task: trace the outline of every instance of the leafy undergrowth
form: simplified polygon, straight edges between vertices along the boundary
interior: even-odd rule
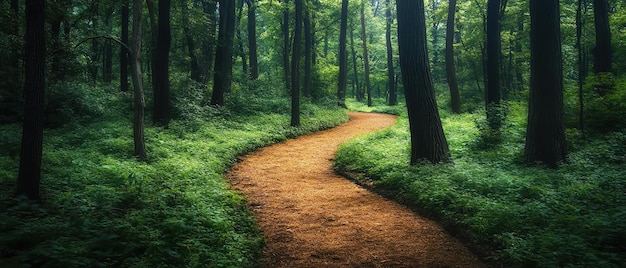
[[[294,128],[289,126],[289,101],[285,98],[274,97],[262,92],[228,95],[229,103],[225,108],[204,107],[197,105],[178,105],[179,116],[185,120],[173,121],[168,129],[152,127],[146,128],[146,141],[149,160],[145,163],[137,162],[133,157],[132,131],[128,96],[111,97],[108,106],[112,112],[90,123],[75,121],[57,129],[46,130],[43,159],[42,204],[23,202],[12,198],[17,174],[20,128],[16,125],[0,127],[0,203],[0,267],[252,267],[264,244],[254,220],[246,208],[244,198],[231,190],[222,176],[240,154],[298,135],[333,126],[346,121],[348,116],[334,104],[316,105],[306,102],[302,106],[302,127]],[[112,116],[119,107],[122,112]]]
[[[373,180],[373,187],[439,220],[453,231],[466,238],[477,250],[485,252],[491,261],[513,267],[618,267],[626,263],[626,202],[626,131],[581,140],[576,133],[568,133],[571,149],[568,161],[555,170],[524,165],[522,160],[525,129],[525,110],[520,104],[513,104],[502,132],[502,142],[497,147],[485,148],[477,123],[483,114],[443,115],[443,122],[454,163],[434,165],[425,163],[412,166],[408,163],[410,153],[408,122],[404,115],[393,128],[354,140],[342,146],[336,158],[336,169],[357,173],[360,180]]]

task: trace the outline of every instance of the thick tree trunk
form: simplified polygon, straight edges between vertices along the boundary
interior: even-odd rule
[[[426,40],[426,26],[423,0],[397,0],[398,39],[400,60],[411,134],[411,163],[416,164],[420,159],[425,159],[433,163],[437,163],[449,158],[449,148],[443,130],[437,107],[429,64]]]
[[[306,98],[311,96],[312,74],[313,50],[313,38],[311,30],[311,12],[312,12],[310,8],[306,8],[305,14],[303,19],[304,29],[304,45],[305,49],[304,64],[305,62],[304,71],[304,77],[303,94]]]
[[[26,18],[25,53],[25,65],[26,79],[24,85],[24,115],[19,170],[17,181],[17,189],[16,194],[25,196],[31,200],[40,200],[40,181],[42,158],[43,136],[44,103],[45,81],[45,21],[44,23],[45,4],[45,0],[30,0],[26,2],[25,14]]]
[[[500,27],[500,0],[489,0],[487,10],[487,83],[485,100],[487,115],[487,120],[491,129],[497,130],[500,128],[499,109],[501,96],[500,95],[500,85],[499,81],[500,77],[500,56],[501,52]]]
[[[233,51],[233,46],[235,27],[235,0],[221,0],[219,8],[220,17],[218,38],[218,42],[216,51],[213,90],[211,101],[211,105],[224,106],[224,93],[229,92],[232,83]]]
[[[250,67],[250,77],[254,80],[258,79],[259,75],[258,61],[257,48],[256,25],[256,5],[255,0],[248,0],[248,10],[247,14],[248,24],[248,43]]]
[[[457,0],[449,0],[449,6],[448,15],[446,29],[446,53],[445,51],[446,70],[447,78],[450,92],[452,112],[457,114],[461,113],[461,107],[459,90],[455,67],[454,46],[455,25],[456,4]]]
[[[364,9],[365,11],[365,0],[362,0],[361,3],[360,15],[361,31],[362,42],[363,52],[364,67],[365,75],[365,89],[367,92],[367,98],[368,106],[371,107],[372,105],[372,101],[370,81],[370,67],[368,51],[367,42],[367,38],[365,18]]]
[[[123,92],[127,92],[129,88],[128,79],[128,73],[129,57],[128,52],[126,48],[120,45],[120,90]],[[123,44],[128,44],[129,36],[129,9],[127,0],[124,0],[121,11],[121,40]]]
[[[196,49],[195,41],[191,32],[189,18],[189,9],[187,5],[189,3],[185,0],[186,1],[181,1],[182,14],[183,26],[183,31],[187,45],[188,49],[188,55],[190,59],[190,75],[191,79],[197,82],[202,82],[201,73],[197,55],[195,51]]]
[[[290,48],[289,17],[289,0],[283,0],[283,19],[282,23],[283,45],[283,62],[284,80],[287,92],[290,92],[291,81],[290,80],[290,63],[289,59],[290,53]]]
[[[540,163],[551,167],[555,167],[566,158],[567,151],[564,127],[563,102],[563,84],[560,21],[559,0],[530,0],[531,29],[531,80],[528,121],[526,137],[525,154],[525,161],[530,164]]]
[[[292,102],[291,103],[291,126],[295,127],[300,125],[300,78],[300,48],[302,36],[303,12],[303,5],[302,0],[295,0],[295,18],[294,41],[293,46],[292,65],[291,86],[292,90],[291,95]]]
[[[391,13],[391,8],[390,0],[386,0],[386,9],[385,13],[386,21],[386,37],[387,59],[387,88],[389,95],[389,105],[392,106],[397,105],[397,91],[395,85],[395,73],[393,61],[393,50],[391,34],[391,27],[393,20]]]
[[[133,20],[131,48],[131,73],[134,91],[134,121],[133,126],[134,148],[135,157],[140,161],[145,161],[147,157],[144,134],[144,119],[145,101],[143,85],[143,76],[141,66],[142,33],[142,0],[133,0]]]
[[[594,73],[612,72],[612,66],[611,57],[612,53],[610,28],[608,12],[608,0],[593,0],[594,17],[596,36],[596,45],[593,51],[594,55]]]
[[[342,0],[341,20],[340,25],[339,48],[339,69],[337,99],[339,107],[346,107],[345,100],[347,85],[347,57],[346,44],[347,38],[346,34],[347,30],[347,22],[348,4],[348,0]]]
[[[170,115],[169,72],[169,52],[171,43],[170,22],[170,10],[171,4],[170,0],[158,0],[158,28],[152,31],[158,31],[157,38],[156,54],[153,69],[153,73],[157,76],[153,76],[153,91],[154,95],[153,104],[153,119],[155,124],[163,126],[169,125]]]

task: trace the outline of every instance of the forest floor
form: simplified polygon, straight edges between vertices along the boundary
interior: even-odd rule
[[[487,267],[457,240],[445,232],[437,223],[422,217],[405,207],[369,191],[334,173],[333,160],[339,145],[358,136],[390,126],[395,122],[396,118],[390,115],[357,113],[349,113],[350,121],[338,127],[290,140],[264,148],[241,158],[228,175],[232,187],[247,196],[247,202],[256,219],[267,242],[259,265],[263,267]]]

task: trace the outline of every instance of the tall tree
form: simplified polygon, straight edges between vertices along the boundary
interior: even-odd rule
[[[289,59],[290,53],[290,34],[289,27],[290,23],[289,14],[289,0],[283,0],[283,18],[281,27],[283,36],[283,63],[284,79],[287,91],[289,92],[291,84],[290,75],[290,63]]]
[[[250,67],[250,77],[254,80],[258,79],[259,75],[258,61],[257,48],[256,25],[256,4],[254,0],[247,0],[248,9],[247,14],[248,26],[247,24],[248,30],[248,43]]]
[[[429,64],[426,40],[426,26],[423,0],[397,0],[398,41],[399,47],[400,65],[401,69],[409,120],[411,137],[411,163],[415,164],[421,159],[426,159],[434,164],[449,158],[449,148],[443,130],[437,107]]]
[[[30,0],[26,1],[25,16],[26,25],[25,44],[25,75],[29,78],[24,81],[24,115],[19,170],[17,181],[17,195],[22,195],[31,200],[40,200],[40,178],[42,159],[43,137],[44,102],[45,80],[45,21],[44,23],[45,4],[45,0]]]
[[[370,66],[368,50],[367,43],[367,37],[365,17],[365,12],[364,14],[365,6],[365,0],[362,0],[361,3],[360,15],[361,31],[362,42],[363,54],[364,66],[365,76],[364,81],[365,79],[365,89],[367,92],[368,97],[367,98],[368,102],[368,106],[371,107],[372,105],[372,101],[370,81]]]
[[[386,26],[386,33],[385,31],[387,54],[387,88],[389,96],[389,105],[392,106],[397,105],[397,93],[395,83],[395,71],[393,61],[393,50],[391,34],[391,28],[393,21],[391,10],[391,5],[390,0],[386,0],[385,10]]]
[[[576,23],[576,46],[578,54],[578,80],[577,78],[578,86],[578,92],[579,110],[578,114],[579,124],[579,129],[583,134],[585,129],[584,120],[584,90],[583,90],[585,78],[588,72],[587,67],[587,57],[586,50],[583,46],[582,42],[583,32],[583,28],[585,25],[585,21],[583,18],[583,10],[584,0],[577,0]],[[586,14],[586,7],[585,12]]]
[[[102,74],[103,82],[107,84],[111,84],[113,77],[113,43],[111,42],[104,43],[103,67]],[[104,19],[104,23],[106,28],[107,35],[111,35],[113,26],[111,20],[112,22],[113,11],[114,11],[112,6],[107,6],[105,9]]]
[[[339,48],[339,65],[338,88],[337,95],[338,105],[345,108],[346,107],[345,100],[347,85],[347,53],[346,48],[347,44],[347,35],[346,37],[347,28],[348,0],[342,0],[341,19],[340,25]]]
[[[203,1],[203,11],[208,17],[208,24],[207,26],[208,30],[208,34],[206,39],[202,43],[202,64],[199,65],[203,68],[202,77],[204,81],[209,81],[212,76],[213,66],[215,59],[215,51],[216,47],[215,43],[216,37],[216,32],[218,25],[217,12],[216,14],[217,4],[217,0],[209,0],[207,1]]]
[[[142,35],[142,9],[142,0],[133,0],[133,16],[132,37],[130,49],[131,61],[131,74],[134,91],[134,121],[133,125],[134,151],[135,156],[140,161],[146,161],[147,155],[145,146],[144,127],[145,101],[143,85],[143,75],[141,67]]]
[[[188,1],[186,0],[181,2],[182,13],[183,31],[187,45],[188,51],[188,55],[190,59],[190,75],[191,79],[197,82],[201,82],[202,80],[198,57],[197,57],[196,53],[196,46],[194,38],[190,28]]]
[[[306,5],[305,14],[303,15],[304,33],[304,46],[305,50],[304,54],[304,64],[305,62],[304,73],[303,94],[306,98],[311,96],[312,76],[313,52],[313,43],[314,37],[311,30],[312,29],[311,16],[312,18],[310,5]]]
[[[354,76],[353,77],[353,89],[356,100],[360,102],[364,99],[364,94],[361,88],[359,80],[359,76],[357,62],[357,56],[355,47],[354,34],[353,23],[350,23],[350,29],[349,33],[350,37],[350,43],[352,63]]]
[[[123,46],[120,46],[120,91],[127,92],[129,88],[128,79],[128,73],[129,57],[127,49]],[[129,9],[127,0],[123,0],[121,11],[121,42],[128,45],[129,33]]]
[[[300,126],[300,107],[299,109],[300,97],[300,51],[302,35],[303,13],[303,5],[302,0],[295,0],[295,21],[294,38],[293,47],[291,75],[291,100],[292,98],[291,107],[291,126]]]
[[[491,129],[499,130],[500,121],[499,117],[500,93],[500,85],[499,81],[500,77],[500,57],[501,53],[500,22],[500,0],[488,0],[487,7],[487,83],[485,100],[487,113],[487,120]]]
[[[447,22],[446,29],[446,50],[445,54],[446,70],[447,79],[449,87],[451,100],[451,107],[453,113],[461,113],[461,108],[460,97],[457,78],[456,75],[454,49],[455,23],[456,5],[457,0],[450,0],[449,2]]]
[[[243,74],[248,75],[248,63],[246,54],[244,48],[244,44],[243,39],[241,36],[241,20],[243,16],[243,10],[244,0],[237,0],[237,5],[238,5],[237,9],[236,24],[235,29],[236,27],[236,33],[238,52],[242,62],[242,68]]]
[[[540,163],[552,167],[556,167],[560,161],[565,160],[567,153],[564,125],[563,104],[563,84],[560,23],[560,9],[558,0],[530,0],[531,31],[531,81],[528,120],[525,149],[525,160],[529,163]]]
[[[593,51],[594,57],[594,73],[612,72],[612,64],[611,59],[612,53],[611,40],[611,36],[608,12],[608,0],[593,0],[594,17],[596,38],[596,45]]]
[[[153,120],[157,125],[166,126],[169,124],[170,116],[169,70],[169,53],[171,42],[170,17],[170,10],[171,4],[170,0],[158,0],[158,29],[155,59],[153,69],[155,81],[153,79],[153,92],[154,96],[153,103]]]
[[[224,106],[224,93],[230,91],[232,80],[232,71],[233,61],[232,57],[233,53],[233,43],[235,28],[235,0],[221,0],[219,7],[219,15],[220,13],[219,26],[218,41],[215,58],[215,65],[212,96],[211,101],[211,105]]]

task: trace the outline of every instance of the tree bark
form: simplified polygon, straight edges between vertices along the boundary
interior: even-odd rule
[[[391,13],[391,8],[390,0],[386,0],[386,8],[385,12],[386,22],[386,37],[387,59],[387,88],[389,95],[389,105],[393,106],[397,105],[397,93],[395,85],[395,73],[393,61],[393,50],[391,34],[391,27],[393,20]]]
[[[367,42],[367,38],[365,18],[364,9],[365,11],[365,0],[361,0],[360,18],[361,28],[362,45],[363,51],[364,68],[365,74],[365,89],[367,92],[367,97],[368,107],[372,107],[372,101],[370,81],[370,67],[368,51]]]
[[[349,4],[348,0],[342,0],[341,20],[340,25],[339,48],[339,67],[337,99],[339,107],[346,107],[345,100],[347,85],[347,58],[346,43],[347,22],[348,4]]]
[[[426,41],[426,26],[423,0],[397,0],[398,39],[400,63],[410,126],[411,140],[411,163],[416,164],[420,159],[425,159],[433,163],[437,163],[449,158],[449,148],[443,130],[436,102],[429,63]]]
[[[128,79],[128,73],[129,57],[128,52],[126,48],[120,45],[120,90],[123,92],[127,92],[129,88]],[[124,0],[121,11],[121,40],[123,44],[128,44],[129,36],[129,12],[128,1]]]
[[[153,119],[155,124],[162,126],[168,126],[170,118],[169,68],[169,53],[171,42],[170,19],[170,10],[171,4],[170,0],[158,0],[158,28],[152,31],[158,31],[157,38],[157,42],[155,60],[153,68],[153,73],[157,76],[153,76],[153,91],[154,95],[153,104]]]
[[[247,0],[248,6],[247,18],[248,20],[248,43],[250,67],[250,77],[254,80],[258,79],[259,75],[258,61],[257,48],[256,25],[256,4],[254,0]]]
[[[291,90],[292,88],[291,97],[292,100],[291,105],[291,126],[295,127],[300,125],[300,78],[300,49],[301,41],[303,18],[303,5],[302,0],[295,0],[295,18],[294,41],[293,45],[292,66],[291,70],[292,72],[291,78],[292,80]]]
[[[525,149],[525,159],[527,163],[532,164],[540,163],[552,167],[557,167],[558,163],[566,159],[567,152],[564,126],[563,103],[563,84],[560,23],[560,9],[558,0],[530,0],[531,29],[531,81],[528,120]]]
[[[500,29],[500,0],[489,0],[487,10],[487,80],[486,95],[485,99],[486,103],[487,119],[490,129],[499,130],[500,126],[499,112],[500,98],[500,85],[499,81],[500,77],[500,56],[501,52]]]
[[[612,53],[611,40],[611,36],[608,12],[608,0],[593,0],[594,18],[596,37],[596,45],[593,52],[594,54],[594,73],[603,73],[612,72],[612,66],[611,57]]]
[[[145,101],[143,85],[143,76],[141,66],[142,33],[142,0],[133,0],[133,22],[132,33],[131,50],[130,54],[132,59],[131,62],[131,74],[134,91],[134,121],[133,126],[134,148],[135,157],[140,161],[145,161],[147,157],[144,134],[144,119]]]
[[[45,2],[44,0],[28,0],[26,4],[25,12],[26,24],[25,47],[25,65],[26,79],[24,85],[24,115],[19,170],[17,181],[17,189],[16,194],[25,196],[31,200],[40,200],[40,186],[42,157],[45,80]]]
[[[449,0],[449,6],[448,15],[446,29],[446,53],[445,51],[446,70],[447,78],[450,92],[452,112],[457,114],[461,113],[461,108],[460,97],[457,78],[456,75],[454,49],[455,21],[456,7],[456,0]]]
[[[233,50],[233,46],[235,27],[235,0],[221,0],[219,8],[220,18],[219,26],[218,41],[215,58],[215,65],[213,87],[213,91],[211,101],[211,105],[224,106],[224,93],[229,92],[232,82]]]

